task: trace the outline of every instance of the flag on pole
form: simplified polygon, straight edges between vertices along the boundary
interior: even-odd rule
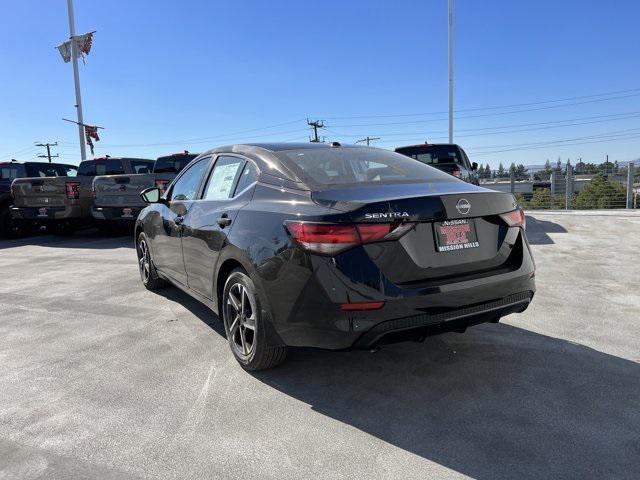
[[[90,32],[82,35],[74,36],[74,39],[76,46],[77,55],[82,58],[84,63],[84,57],[89,54],[92,46],[93,36],[94,32]],[[72,55],[71,40],[67,40],[56,47],[61,55],[65,63],[68,63],[71,59]]]
[[[94,145],[92,140],[99,141],[100,139],[97,131],[98,127],[96,126],[84,125],[86,142],[88,146],[89,144],[92,156],[94,153]]]
[[[70,41],[66,41],[56,47],[61,55],[63,59],[64,63],[68,63],[71,59],[71,43]]]

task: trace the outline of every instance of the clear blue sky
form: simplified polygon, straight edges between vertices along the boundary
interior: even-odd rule
[[[350,142],[367,135],[383,137],[377,145],[387,148],[425,140],[446,142],[446,114],[447,104],[447,0],[383,1],[173,1],[75,0],[77,32],[97,30],[91,55],[80,65],[85,122],[105,126],[95,154],[154,156],[185,149],[196,151],[234,142],[308,139],[305,117],[326,119],[326,139]],[[639,37],[640,1],[542,0],[533,2],[456,0],[456,108],[466,110],[458,113],[456,139],[477,162],[539,164],[559,157],[598,162],[608,153],[611,159],[628,160],[640,158],[640,76]],[[4,3],[0,33],[0,158],[31,159],[42,150],[32,146],[35,141],[59,141],[61,158],[74,164],[79,161],[77,129],[60,118],[76,118],[71,64],[64,64],[54,47],[69,36],[65,0],[25,0]],[[490,107],[525,103],[533,105],[494,109]],[[535,103],[584,96],[561,102]]]

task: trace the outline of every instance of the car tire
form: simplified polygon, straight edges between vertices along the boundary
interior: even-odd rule
[[[136,247],[140,274],[142,282],[146,289],[151,291],[156,290],[165,286],[166,282],[160,278],[153,263],[149,247],[148,239],[144,233],[140,233],[137,240]]]
[[[12,218],[9,208],[0,207],[0,238],[4,237],[5,238],[14,239],[19,238],[23,236],[25,232],[24,224],[22,221]]]
[[[273,346],[268,344],[266,332],[266,324],[267,320],[263,317],[261,305],[253,282],[244,269],[239,268],[232,271],[225,283],[220,310],[223,320],[228,343],[235,358],[245,370],[256,371],[272,368],[284,362],[288,350],[286,346]]]
[[[71,236],[75,233],[76,227],[70,223],[62,221],[63,222],[56,222],[51,225],[51,231],[54,235],[67,237]]]

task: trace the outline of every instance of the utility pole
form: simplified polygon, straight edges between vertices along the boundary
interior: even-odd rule
[[[318,136],[318,129],[321,129],[325,127],[324,122],[321,120],[309,121],[309,119],[307,119],[307,125],[309,125],[314,130],[313,137],[310,137],[310,142],[314,143],[318,143],[321,141],[320,140]]]
[[[448,120],[449,122],[449,143],[453,144],[453,114],[454,102],[453,91],[454,87],[453,72],[453,14],[454,0],[448,0],[448,65],[449,69],[448,90],[449,112]]]
[[[81,156],[81,160],[86,160],[86,151],[84,137],[84,127],[80,86],[77,53],[77,47],[75,39],[75,25],[73,5],[73,0],[67,0],[69,25],[71,44],[71,59],[73,67],[76,103],[78,128]]]
[[[379,140],[381,138],[379,137],[370,137],[368,136],[363,139],[358,140],[354,143],[359,143],[366,142],[366,145],[369,146],[371,141]]]
[[[51,159],[59,157],[58,153],[55,155],[51,155],[50,147],[52,146],[56,146],[59,144],[56,142],[54,143],[36,143],[35,146],[44,147],[46,147],[47,151],[47,155],[38,155],[38,158],[48,158],[48,162],[51,163]]]

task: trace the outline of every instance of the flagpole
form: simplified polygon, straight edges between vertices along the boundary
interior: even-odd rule
[[[448,117],[449,129],[448,127],[449,135],[449,143],[452,144],[453,142],[454,114],[453,110],[454,106],[454,96],[453,57],[453,8],[454,0],[448,0],[448,65],[449,69],[448,88],[448,108],[449,112]]]
[[[75,40],[75,26],[73,4],[73,0],[67,0],[71,46],[71,58],[73,65],[73,69],[75,89],[76,105],[81,156],[81,160],[86,160],[86,151],[84,138],[83,117],[79,75],[77,53],[77,46]]]

